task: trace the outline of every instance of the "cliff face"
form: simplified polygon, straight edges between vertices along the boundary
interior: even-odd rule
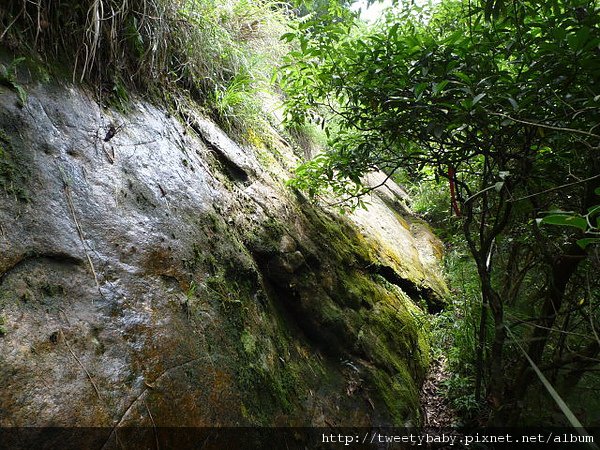
[[[72,87],[30,84],[26,106],[20,107],[12,90],[0,88],[0,426],[49,426],[377,425],[419,422],[418,389],[428,362],[425,308],[438,306],[445,289],[436,269],[440,245],[425,225],[410,216],[402,206],[403,192],[393,184],[371,197],[372,208],[344,217],[314,206],[283,185],[290,167],[296,162],[291,148],[275,135],[250,147],[239,147],[214,124],[191,109],[184,114],[187,124],[140,100],[126,114],[101,107],[82,90]]]

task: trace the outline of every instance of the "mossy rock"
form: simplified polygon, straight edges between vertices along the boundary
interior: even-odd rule
[[[29,178],[29,174],[27,169],[19,158],[12,144],[11,140],[5,132],[0,129],[0,187],[5,191],[8,196],[13,197],[19,201],[25,202],[29,199],[26,188],[26,183]]]

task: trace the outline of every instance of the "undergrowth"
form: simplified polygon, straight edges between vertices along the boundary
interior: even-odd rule
[[[437,234],[442,237],[446,245],[446,253],[444,259],[445,276],[450,289],[450,298],[445,310],[432,317],[432,350],[434,358],[445,358],[451,376],[443,384],[445,395],[463,423],[474,423],[483,412],[481,403],[476,401],[474,393],[477,338],[475,331],[479,322],[481,311],[481,293],[476,267],[472,259],[456,218],[452,214],[449,203],[449,188],[446,180],[436,179],[433,173],[422,173],[416,182],[410,181],[408,175],[400,173],[396,179],[409,191],[412,202],[411,207],[413,211],[425,219],[436,228]]]
[[[76,0],[33,1],[27,0],[8,0],[0,3],[0,44],[18,55],[36,54],[50,64],[70,67],[74,82],[86,82],[97,88],[100,94],[118,105],[129,101],[128,90],[134,90],[159,99],[170,90],[183,90],[212,113],[215,119],[231,131],[236,131],[259,124],[262,110],[259,92],[270,90],[271,70],[287,50],[287,46],[278,39],[291,17],[285,4],[267,0]]]
[[[446,356],[450,377],[444,382],[445,394],[453,408],[465,423],[475,419],[480,412],[480,404],[476,401],[474,393],[476,358],[477,337],[475,333],[481,312],[480,290],[476,268],[466,248],[466,244],[456,237],[450,244],[450,248],[445,257],[444,262],[446,276],[451,292],[451,298],[446,309],[433,318],[433,345],[437,352]]]

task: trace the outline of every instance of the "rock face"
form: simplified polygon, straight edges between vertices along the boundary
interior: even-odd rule
[[[67,86],[30,84],[26,106],[20,107],[13,92],[0,86],[0,426],[183,426],[292,425],[305,426],[413,424],[420,421],[418,390],[429,361],[424,308],[439,305],[445,289],[436,269],[440,245],[427,228],[402,208],[402,191],[392,185],[372,198],[372,209],[346,218],[313,205],[284,186],[288,166],[295,162],[292,150],[278,136],[250,147],[240,147],[212,122],[191,109],[185,113],[185,123],[142,101],[135,101],[128,113],[102,108],[81,89]]]

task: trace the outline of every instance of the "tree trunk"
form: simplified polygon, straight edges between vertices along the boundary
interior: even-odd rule
[[[564,254],[556,258],[552,266],[551,282],[535,328],[530,338],[530,343],[526,351],[535,364],[539,365],[552,328],[562,307],[568,282],[580,263],[585,257],[585,252],[575,244],[570,254]],[[529,362],[523,360],[514,382],[511,397],[515,402],[522,399],[534,378]],[[515,422],[519,419],[519,412],[515,411],[511,416]]]

